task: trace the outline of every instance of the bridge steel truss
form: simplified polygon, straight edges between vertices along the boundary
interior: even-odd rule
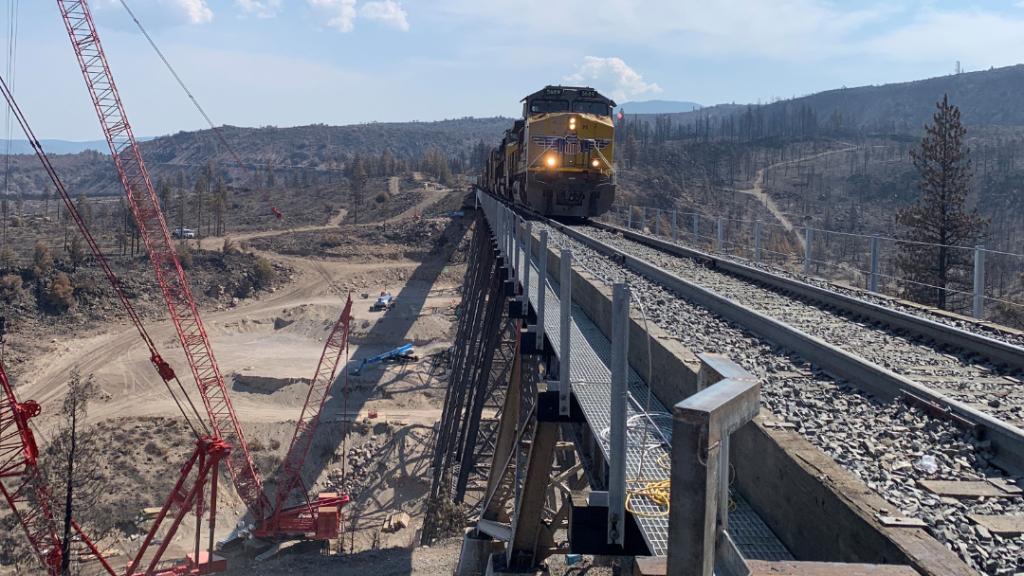
[[[555,531],[567,527],[571,491],[587,483],[571,443],[562,440],[571,435],[557,418],[544,417],[558,411],[556,392],[553,406],[550,394],[542,394],[546,375],[557,373],[557,364],[542,338],[538,347],[533,330],[538,318],[523,296],[521,280],[513,277],[513,251],[497,244],[499,223],[490,222],[481,214],[477,220],[462,293],[463,297],[445,402],[435,441],[432,498],[448,498],[464,506],[483,532],[508,544],[503,566],[525,569],[538,564],[551,554],[568,549],[555,543]],[[495,410],[493,418],[482,417],[489,402]],[[471,489],[483,489],[478,499],[466,498]]]
[[[448,387],[434,446],[431,494],[433,498],[448,498],[459,504],[466,503],[467,491],[478,491],[487,477],[487,467],[495,449],[496,419],[500,416],[511,369],[519,323],[518,319],[509,315],[505,304],[504,283],[501,275],[503,263],[489,234],[480,232],[487,222],[481,217],[476,223],[467,272],[464,280],[455,348],[451,355]],[[486,408],[496,411],[494,417],[484,418]]]

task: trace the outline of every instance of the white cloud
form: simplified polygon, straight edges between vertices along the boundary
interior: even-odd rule
[[[356,0],[308,0],[309,5],[317,9],[326,14],[328,18],[327,23],[328,26],[344,33],[351,32],[354,28],[354,23],[357,16],[356,7]]]
[[[1024,36],[1020,32],[1024,27],[1024,19],[1016,17],[977,10],[941,11],[928,10],[921,13],[908,23],[891,31],[870,39],[858,48],[868,55],[894,61],[911,62],[947,62],[951,70],[955,60],[962,60],[965,66],[977,68],[1015,64],[1024,60]]]
[[[650,94],[663,92],[661,88],[655,83],[647,83],[640,74],[618,57],[604,57],[586,56],[582,64],[575,73],[565,77],[565,81],[578,84],[590,84],[610,95],[614,100],[623,101]]]
[[[133,0],[127,3],[133,12],[140,18],[143,23],[152,28],[185,23],[192,24],[208,24],[214,20],[214,13],[207,0]],[[90,3],[95,10],[100,11],[108,10],[124,15],[124,9],[119,0],[95,0]]]
[[[255,15],[259,18],[272,18],[278,15],[281,8],[282,0],[235,0],[235,5],[246,13]]]
[[[175,0],[175,4],[183,10],[191,23],[196,24],[204,24],[213,21],[214,14],[207,4],[205,0]]]
[[[448,18],[472,25],[488,22],[502,22],[501,30],[510,30],[522,40],[590,41],[600,37],[604,43],[653,48],[663,52],[706,55],[747,56],[804,62],[842,53],[848,45],[887,17],[907,8],[894,8],[880,0],[850,3],[827,0],[672,0],[657,2],[646,0],[565,0],[559,3],[547,0],[435,0],[437,8]]]
[[[406,12],[399,3],[393,0],[374,0],[368,1],[361,6],[360,13],[361,16],[371,20],[377,20],[387,25],[402,31],[409,31],[409,25]]]

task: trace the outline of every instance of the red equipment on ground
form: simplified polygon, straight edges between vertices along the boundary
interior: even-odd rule
[[[337,375],[337,368],[343,352],[347,349],[353,301],[350,294],[342,312],[327,339],[285,459],[276,476],[278,480],[274,511],[262,521],[255,531],[256,537],[269,538],[289,535],[300,536],[310,533],[316,533],[316,539],[332,539],[337,537],[340,523],[340,508],[349,502],[349,496],[330,493],[321,493],[316,504],[309,502],[301,474],[303,466],[312,446],[320,415]],[[299,488],[305,501],[302,505],[285,508],[288,497]]]

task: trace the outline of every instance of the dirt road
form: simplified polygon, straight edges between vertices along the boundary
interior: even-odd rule
[[[236,243],[252,240],[258,238],[263,238],[283,235],[288,233],[305,232],[323,230],[337,229],[347,214],[347,210],[341,208],[337,213],[333,214],[325,225],[317,226],[308,226],[293,228],[278,229],[244,233],[235,235],[219,236],[211,236],[202,238],[199,242],[199,247],[204,250],[220,250],[223,246],[225,238],[229,238]]]
[[[327,331],[342,308],[345,288],[373,294],[382,269],[406,278],[420,266],[419,262],[401,259],[386,262],[342,262],[258,252],[295,270],[293,281],[283,288],[232,308],[201,313],[223,375],[260,373],[270,378],[291,379],[309,378],[315,370]],[[125,415],[177,415],[177,408],[149,362],[147,350],[129,324],[123,323],[98,334],[54,340],[52,353],[32,360],[19,382],[19,395],[37,400],[45,408],[39,422],[44,429],[65,389],[67,378],[72,368],[94,375],[109,399],[90,410],[90,421]],[[188,366],[172,324],[167,320],[146,325],[163,357],[171,363],[198,403]],[[266,407],[266,399],[233,392],[232,399],[240,418],[261,421],[292,418],[297,414],[280,414],[276,406]],[[237,242],[296,232],[337,229],[347,213],[339,211],[325,225],[253,232],[230,237]],[[453,286],[439,285],[433,296],[426,294],[424,309],[449,307]],[[425,196],[424,200],[395,220],[411,219],[418,211],[442,199],[447,190]],[[367,305],[356,304],[354,315],[356,321],[374,322]],[[200,240],[202,248],[215,251],[223,246],[224,237],[211,237]],[[418,341],[430,340],[429,334],[416,334]],[[279,322],[290,322],[286,329],[274,329]],[[415,290],[431,292],[433,286],[419,286]],[[393,334],[400,341],[406,334]]]
[[[760,169],[756,172],[752,188],[734,190],[740,193],[752,196],[760,202],[766,209],[783,227],[788,232],[794,232],[795,226],[785,212],[781,210],[771,197],[765,192],[762,184],[765,177],[766,171],[792,164],[796,164],[835,154],[843,153],[858,149],[858,146],[850,146],[844,148],[822,152],[798,158],[775,163]],[[806,249],[806,240],[801,234],[795,234],[802,250]]]

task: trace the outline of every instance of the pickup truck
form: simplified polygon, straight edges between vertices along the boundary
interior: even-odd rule
[[[371,307],[369,311],[387,311],[394,307],[396,300],[389,292],[382,292]]]

